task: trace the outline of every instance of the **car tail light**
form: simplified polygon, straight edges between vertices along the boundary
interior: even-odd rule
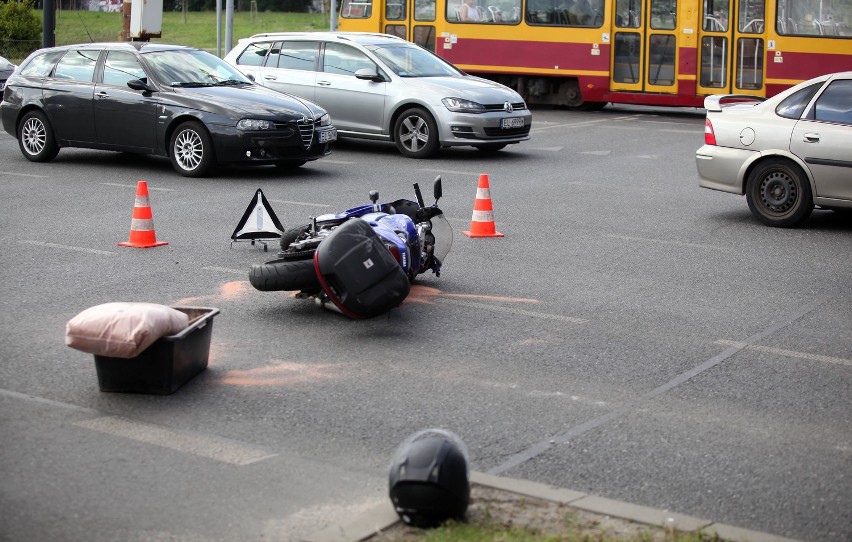
[[[714,132],[712,124],[709,119],[706,119],[705,124],[705,144],[710,145],[716,145],[716,141]]]

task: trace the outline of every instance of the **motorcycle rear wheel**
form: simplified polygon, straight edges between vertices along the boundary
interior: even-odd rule
[[[321,288],[315,269],[313,259],[292,261],[279,259],[262,264],[253,264],[249,273],[249,281],[255,289],[262,291],[289,291],[308,290]]]

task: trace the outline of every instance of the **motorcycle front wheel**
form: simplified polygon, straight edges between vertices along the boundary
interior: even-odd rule
[[[313,259],[292,261],[279,259],[261,264],[253,264],[249,273],[249,281],[255,289],[262,291],[292,291],[316,289],[322,288],[315,270]]]

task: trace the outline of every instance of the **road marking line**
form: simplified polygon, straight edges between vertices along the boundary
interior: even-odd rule
[[[697,129],[693,130],[670,129],[669,129],[661,129],[660,132],[678,133],[695,134],[700,133],[700,130]]]
[[[32,240],[23,240],[19,243],[51,248],[58,248],[60,249],[95,254],[112,255],[117,253],[113,251],[107,251],[82,247],[78,247]]]
[[[333,159],[329,159],[325,158],[327,159],[323,159],[322,163],[325,164],[330,164],[349,165],[356,164],[360,162],[353,161],[337,160]]]
[[[450,170],[429,168],[421,168],[416,171],[422,171],[443,174],[449,174],[471,176],[478,176],[482,173],[478,172],[471,172],[454,170]]]
[[[18,176],[32,178],[47,178],[47,176],[42,175],[28,174],[13,172],[0,172],[0,175]]]
[[[768,337],[797,321],[826,302],[827,298],[820,298],[771,324],[765,329],[749,337],[741,343],[743,347],[731,346],[720,353],[692,368],[676,376],[667,382],[649,391],[627,400],[619,407],[608,413],[575,426],[566,428],[536,443],[531,444],[525,449],[512,454],[500,464],[487,471],[488,474],[499,475],[543,454],[558,443],[563,444],[611,421],[634,412],[645,402],[650,401],[718,365],[739,353],[742,349]]]
[[[249,272],[246,269],[240,270],[222,267],[211,266],[207,266],[202,268],[203,270],[224,272],[225,273],[245,275]]]
[[[699,248],[705,248],[724,251],[730,250],[729,248],[720,246],[703,244],[691,243],[677,241],[658,239],[638,237],[609,234],[606,236],[613,238],[634,241],[657,242],[655,243],[670,244],[680,246],[685,246]]]
[[[326,204],[322,204],[307,202],[300,202],[296,201],[284,200],[269,199],[268,201],[278,203],[282,203],[287,204],[308,206],[321,207],[331,207],[331,205]]]
[[[116,183],[108,183],[100,183],[101,185],[126,188],[131,188],[136,189],[138,185],[132,185]],[[167,188],[153,187],[149,185],[148,188],[149,191],[175,191],[175,189]]]
[[[763,352],[801,359],[817,361],[848,366],[852,366],[852,359],[839,358],[788,350],[765,346],[749,344],[727,340],[718,340],[714,343],[725,346],[739,347],[743,349]]]
[[[496,312],[512,314],[574,323],[584,323],[588,321],[587,319],[566,316],[562,315],[545,313],[515,308],[505,307],[456,299],[440,298],[441,302]]]
[[[185,433],[150,424],[128,420],[114,416],[106,416],[73,423],[73,425],[106,434],[117,436],[182,452],[239,466],[245,466],[277,455],[228,439]]]

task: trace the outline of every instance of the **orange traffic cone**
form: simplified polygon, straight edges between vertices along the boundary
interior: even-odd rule
[[[149,204],[148,189],[146,181],[138,181],[129,239],[127,242],[120,242],[117,246],[124,246],[140,248],[146,248],[167,245],[167,242],[157,242],[153,224],[153,218],[151,208]]]
[[[497,232],[493,218],[491,197],[489,183],[487,174],[481,174],[479,180],[472,218],[469,231],[463,231],[462,233],[467,236],[472,238],[479,237],[503,237],[504,234]]]

